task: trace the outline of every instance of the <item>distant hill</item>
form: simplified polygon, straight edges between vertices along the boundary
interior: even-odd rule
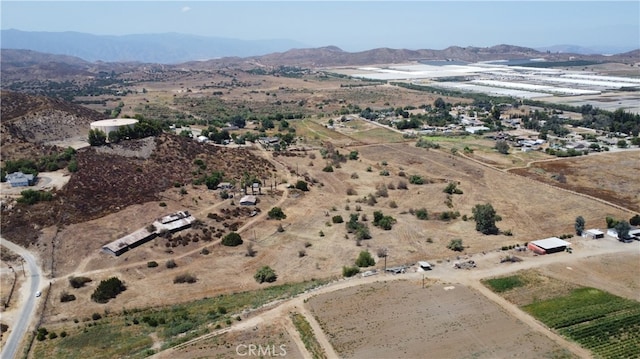
[[[97,35],[75,32],[32,32],[10,29],[1,31],[2,49],[24,49],[47,53],[72,56],[88,61],[123,62],[135,61],[140,62],[169,64],[197,60],[204,60],[231,56],[250,57],[307,46],[299,42],[284,39],[262,40],[251,41],[234,39],[180,34],[176,33],[125,35],[121,36]]]
[[[452,46],[443,50],[413,50],[382,48],[352,53],[346,52],[334,46],[311,48],[307,45],[293,40],[280,39],[251,41],[226,38],[198,36],[175,33],[127,35],[120,36],[98,35],[75,32],[32,32],[10,29],[1,31],[1,49],[15,49],[30,50],[44,53],[70,56],[90,62],[136,62],[160,64],[172,64],[226,58],[253,58],[266,56],[262,60],[266,62],[283,61],[289,64],[295,63],[319,66],[402,62],[414,59],[453,59],[465,61],[480,61],[532,56],[539,57],[543,54],[556,55],[585,55],[614,54],[628,51],[631,49],[602,46],[590,48],[571,45],[559,45],[537,49],[508,45],[500,45],[489,47],[464,47]]]

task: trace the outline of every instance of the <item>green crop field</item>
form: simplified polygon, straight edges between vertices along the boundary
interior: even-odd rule
[[[591,350],[596,356],[604,358],[640,358],[640,302],[622,298],[594,288],[577,288],[568,295],[534,303],[523,307],[523,309],[563,335],[575,341],[585,348]]]
[[[498,278],[489,279],[482,282],[487,285],[495,292],[499,293],[507,291],[513,288],[518,287],[525,285],[525,281],[518,275],[513,276]]]

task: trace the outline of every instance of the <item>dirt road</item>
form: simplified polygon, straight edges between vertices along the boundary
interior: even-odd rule
[[[591,352],[569,341],[557,334],[513,304],[486,288],[480,281],[481,279],[504,275],[521,270],[542,267],[560,261],[569,265],[582,259],[609,254],[628,252],[640,253],[640,244],[624,245],[611,240],[595,246],[583,248],[570,254],[566,253],[554,255],[531,257],[524,261],[516,263],[499,264],[500,252],[492,252],[483,256],[482,262],[496,264],[470,270],[455,269],[449,264],[438,265],[430,272],[414,272],[401,275],[382,274],[374,276],[343,279],[300,295],[291,299],[270,304],[258,314],[222,331],[242,331],[261,325],[289,320],[289,314],[296,311],[304,316],[312,327],[317,340],[324,350],[328,358],[339,358],[327,337],[305,304],[310,297],[374,282],[400,280],[418,280],[424,276],[432,280],[470,287],[497,304],[511,315],[524,323],[534,331],[544,335],[581,358],[592,358]],[[170,358],[176,354],[178,350],[221,333],[211,333],[174,348],[156,354],[153,358]],[[303,344],[292,335],[301,352],[308,354]]]

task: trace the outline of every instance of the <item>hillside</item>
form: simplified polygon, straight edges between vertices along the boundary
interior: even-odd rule
[[[36,96],[2,90],[0,94],[2,104],[1,111],[2,120],[0,130],[2,141],[1,155],[3,159],[15,159],[41,155],[43,151],[42,146],[74,137],[85,137],[89,129],[89,124],[93,121],[104,119],[104,115],[95,111],[59,99],[41,96]]]
[[[80,223],[116,212],[131,205],[160,200],[162,192],[170,188],[189,185],[195,179],[210,175],[212,171],[223,171],[226,180],[240,179],[246,172],[261,178],[268,178],[273,168],[271,163],[245,149],[231,149],[198,143],[188,138],[169,134],[164,134],[156,138],[133,140],[98,148],[90,147],[79,150],[77,154],[78,171],[72,174],[68,184],[61,190],[57,191],[53,201],[35,204],[30,211],[10,211],[2,216],[2,231],[4,236],[23,243],[34,241],[38,235],[38,229],[46,226]],[[198,166],[193,163],[196,158],[201,159],[203,164]]]

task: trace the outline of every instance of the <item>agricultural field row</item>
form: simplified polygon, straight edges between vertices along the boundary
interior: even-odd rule
[[[640,302],[620,297],[599,289],[587,287],[579,287],[551,298],[539,300],[533,295],[533,302],[525,305],[521,305],[522,309],[558,333],[576,342],[593,353],[597,358],[635,358],[640,356]],[[540,289],[534,289],[534,284],[531,280],[531,274],[519,273],[511,276],[483,280],[484,284],[495,292],[508,297],[510,292],[520,291],[524,292],[535,293]]]

